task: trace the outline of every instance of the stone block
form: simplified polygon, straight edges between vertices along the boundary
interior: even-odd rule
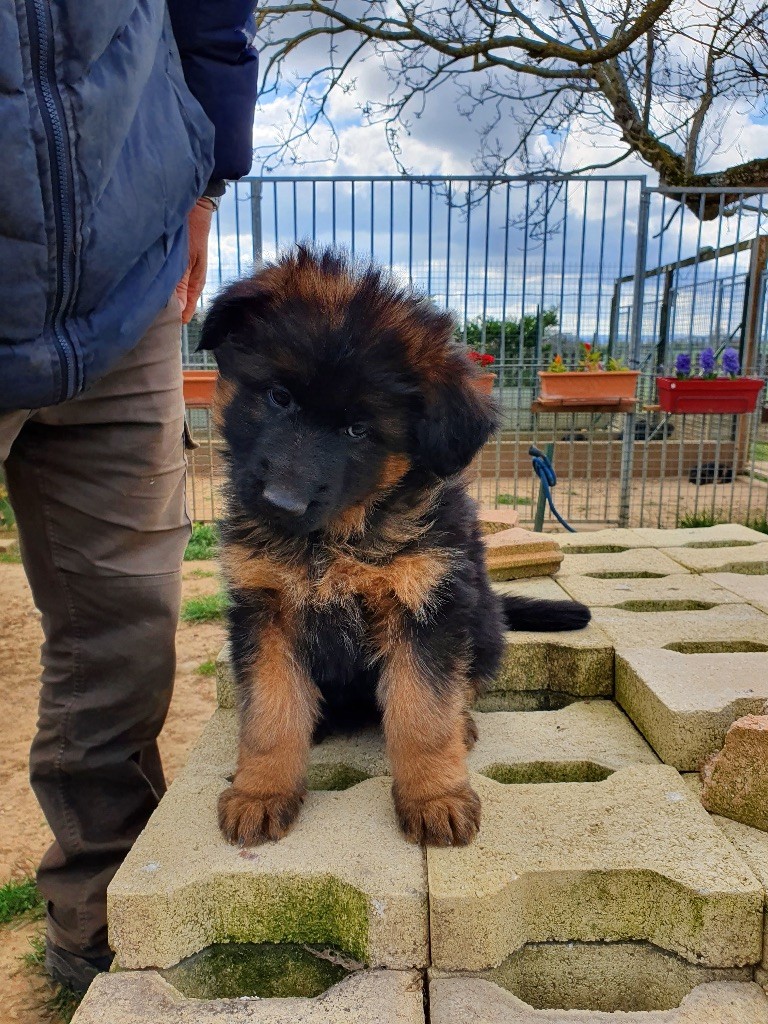
[[[702,802],[705,809],[768,832],[768,715],[749,715],[736,720],[727,732],[723,749],[708,758],[702,768],[703,789]]]
[[[558,573],[558,578],[575,575],[589,575],[598,579],[633,578],[658,578],[681,573],[680,563],[671,558],[664,552],[653,549],[638,549],[612,553],[603,553],[565,554]]]
[[[219,708],[235,708],[237,704],[235,685],[230,655],[229,643],[226,643],[217,657],[215,662],[216,672],[216,687],[217,703]]]
[[[598,626],[591,622],[584,630],[559,633],[513,632],[506,633],[506,649],[500,671],[491,689],[476,702],[476,708],[485,711],[516,710],[548,710],[561,707],[580,699],[613,696],[614,653],[612,643]]]
[[[516,509],[509,507],[505,508],[491,509],[480,508],[478,511],[478,518],[482,532],[487,535],[519,526],[519,514]]]
[[[560,581],[549,576],[504,582],[492,582],[492,589],[501,596],[518,596],[552,600],[567,600],[570,596],[563,588]]]
[[[666,529],[652,528],[635,528],[631,531],[636,539],[642,544],[657,548],[679,547],[700,548],[735,547],[764,543],[767,535],[740,524],[718,524],[710,527]]]
[[[353,974],[316,998],[292,998],[270,999],[249,998],[202,1000],[185,998],[154,971],[102,974],[94,981],[74,1017],[73,1024],[157,1024],[162,1021],[179,1024],[336,1024],[424,1024],[423,987],[421,978],[416,972],[368,971]]]
[[[627,718],[610,700],[580,702],[556,712],[528,712],[474,713],[480,737],[469,757],[470,769],[504,782],[601,780],[618,768],[637,763],[657,764],[656,756]],[[365,779],[390,774],[380,730],[368,729],[351,735],[330,736],[312,748],[307,784],[311,790],[344,789]],[[200,778],[206,775],[229,777],[235,770],[237,735],[237,716],[233,709],[220,709],[215,712],[190,756],[182,777]]]
[[[427,890],[424,852],[405,841],[396,820],[388,778],[371,779],[341,792],[310,792],[292,831],[282,841],[249,848],[230,847],[221,837],[216,820],[216,801],[226,782],[220,775],[189,770],[176,780],[110,885],[108,896],[110,939],[121,968],[165,968],[216,942],[279,942],[329,945],[370,966],[400,969],[425,966],[427,959]]]
[[[760,714],[768,696],[768,653],[684,654],[666,650],[618,650],[616,657],[616,699],[662,759],[682,771],[697,771],[706,757],[723,746],[728,729],[735,720],[746,714]]]
[[[559,533],[555,535],[562,550],[566,554],[599,554],[618,553],[643,547],[655,546],[648,542],[644,542],[638,537],[636,529],[608,528],[594,531],[580,531],[576,533]]]
[[[656,606],[663,601],[670,610],[695,609],[704,610],[708,607],[724,604],[744,603],[744,599],[706,576],[683,573],[656,579],[639,578],[633,579],[599,579],[589,576],[565,576],[560,578],[560,584],[570,597],[586,604],[591,608],[604,607],[622,607],[629,604],[636,608],[649,603]]]
[[[550,536],[515,527],[485,536],[486,562],[489,575],[492,580],[501,581],[554,574],[564,559],[558,545]]]
[[[747,575],[768,575],[768,540],[761,543],[755,543],[747,546],[707,548],[677,547],[666,548],[664,553],[681,565],[692,571],[701,573],[720,572],[734,572]]]
[[[642,603],[639,607],[655,610],[629,611],[621,608],[597,607],[593,613],[593,620],[617,649],[663,648],[688,653],[768,652],[768,615],[745,603],[719,605],[706,610],[677,610],[666,601]]]
[[[764,612],[768,612],[768,575],[748,575],[741,573],[725,573],[712,573],[700,578],[705,579],[710,579],[717,585],[730,592]]]
[[[469,756],[469,769],[504,783],[595,781],[603,779],[618,769],[633,764],[656,764],[656,756],[629,721],[610,700],[595,700],[575,703],[558,711],[478,713],[474,716],[479,728],[479,740]]]
[[[430,983],[430,1024],[768,1024],[768,997],[758,984],[718,982],[700,985],[687,995],[678,1007],[664,1011],[607,1012],[596,1010],[535,1009],[504,989],[489,981],[464,977],[460,978],[437,978]]]
[[[428,849],[432,964],[442,970],[477,971],[496,966],[517,950],[531,942],[599,942],[646,941],[696,963],[714,967],[737,967],[757,963],[761,957],[763,893],[759,882],[684,785],[678,773],[666,766],[635,766],[619,770],[603,782],[505,786],[478,775],[471,778],[483,802],[483,820],[477,842],[463,849]]]

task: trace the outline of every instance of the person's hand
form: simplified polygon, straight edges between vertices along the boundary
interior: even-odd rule
[[[187,268],[176,289],[176,294],[180,304],[183,324],[189,323],[194,313],[205,283],[207,267],[207,246],[213,211],[213,204],[206,197],[200,198],[190,212],[188,217],[189,257]]]

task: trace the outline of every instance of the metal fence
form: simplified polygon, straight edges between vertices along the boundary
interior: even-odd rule
[[[249,178],[231,188],[216,219],[203,309],[220,286],[299,241],[345,246],[354,256],[375,260],[455,313],[459,339],[496,357],[496,396],[502,410],[502,430],[477,459],[474,487],[482,504],[515,504],[523,521],[532,520],[537,490],[527,454],[529,443],[553,443],[561,509],[573,524],[674,525],[681,521],[729,518],[745,521],[768,514],[768,432],[760,406],[753,416],[662,416],[655,407],[655,373],[671,367],[678,352],[730,345],[739,350],[745,371],[766,377],[766,276],[768,199],[763,191],[723,194],[712,190],[665,190],[647,187],[643,177],[578,178]],[[535,413],[530,409],[537,393],[537,374],[557,352],[571,360],[582,341],[611,351],[642,373],[636,410],[627,414]],[[190,464],[190,513],[198,520],[215,516],[220,472],[208,413],[190,410],[191,429],[203,443]],[[207,366],[207,356],[193,352],[198,325],[194,321],[183,340],[186,366]]]

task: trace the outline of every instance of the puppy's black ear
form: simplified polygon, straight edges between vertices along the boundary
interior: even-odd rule
[[[417,423],[415,433],[415,458],[438,476],[448,477],[465,468],[496,428],[498,416],[496,408],[490,397],[482,393],[476,386],[477,372],[463,350],[456,345],[450,345],[447,349],[426,391],[422,417]]]
[[[270,292],[263,287],[258,277],[237,281],[219,294],[210,307],[204,319],[197,350],[214,350],[220,366],[224,358],[228,343],[237,342],[242,336],[243,328],[250,322],[258,318],[264,311],[270,298]]]

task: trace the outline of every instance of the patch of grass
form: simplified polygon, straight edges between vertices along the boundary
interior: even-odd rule
[[[25,878],[17,881],[9,881],[0,887],[0,924],[4,924],[23,915],[40,916],[44,908],[44,903],[33,878]]]
[[[188,578],[202,579],[207,578],[213,578],[217,575],[214,571],[199,569],[193,569],[187,574]]]
[[[36,936],[30,940],[31,951],[22,958],[26,966],[34,973],[46,980],[47,994],[42,996],[37,1006],[44,1016],[61,1024],[69,1024],[73,1017],[83,997],[67,987],[53,983],[50,979],[45,969],[45,941],[43,936]]]
[[[499,505],[518,506],[529,506],[533,504],[533,499],[527,496],[521,496],[504,493],[498,495],[497,502]]]
[[[218,531],[213,524],[201,523],[194,523],[192,530],[192,535],[184,553],[184,561],[209,560],[217,556],[219,541]]]
[[[679,517],[677,525],[681,528],[700,528],[709,527],[727,522],[727,519],[722,510],[717,510],[713,512],[709,510],[702,510],[697,512],[687,513]]]
[[[14,545],[9,548],[4,550],[0,550],[0,564],[18,564],[22,562],[20,551],[17,545]]]
[[[768,460],[768,442],[755,442],[754,447],[754,458],[758,461],[764,461]]]
[[[182,606],[181,613],[181,621],[189,623],[199,623],[218,620],[222,618],[227,607],[227,596],[222,591],[217,594],[188,599]]]
[[[768,534],[768,520],[765,513],[757,513],[757,514],[747,519],[745,523],[746,526],[756,531]]]
[[[199,675],[207,677],[214,676],[216,672],[216,665],[214,660],[207,660],[199,665],[195,671]]]

